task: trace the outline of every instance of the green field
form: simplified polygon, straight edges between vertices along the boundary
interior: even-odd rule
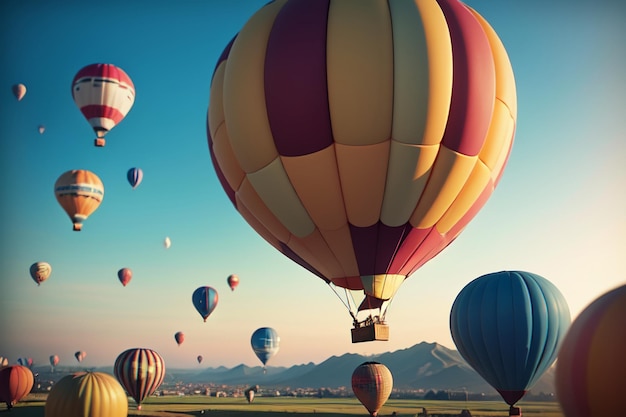
[[[254,416],[269,417],[286,417],[286,415],[336,417],[340,417],[360,415],[365,416],[370,415],[356,398],[305,398],[283,397],[257,397],[250,405],[244,398],[220,398],[203,396],[167,397],[152,397],[145,401],[141,411],[137,410],[133,399],[129,399],[129,416],[166,417],[204,416],[209,417],[250,417]],[[508,417],[508,407],[503,402],[489,401],[434,401],[390,399],[380,411],[378,416],[390,416],[394,411],[398,417],[413,417],[420,416],[424,406],[430,415],[456,416],[464,409],[469,409],[474,417]],[[5,404],[0,406],[0,414],[15,417],[44,417],[45,394],[31,394],[20,402],[8,413]],[[564,417],[557,402],[525,402],[517,404],[522,407],[523,415],[527,417]]]

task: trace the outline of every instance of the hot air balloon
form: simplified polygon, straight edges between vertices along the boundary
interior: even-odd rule
[[[21,101],[25,95],[26,93],[26,87],[24,84],[20,83],[12,86],[12,91],[17,101]]]
[[[95,174],[87,170],[73,170],[63,173],[57,180],[54,187],[55,195],[59,203],[69,216],[73,223],[73,231],[79,231],[82,229],[82,223],[98,208],[102,201],[104,196],[104,187],[99,177]]]
[[[570,315],[568,305],[560,291],[548,280],[536,274],[522,271],[502,271],[481,276],[467,284],[457,296],[452,307],[450,317],[450,328],[453,340],[460,354],[489,384],[495,388],[510,407],[509,416],[521,415],[521,411],[513,405],[519,401],[556,359],[560,345],[570,323]]]
[[[183,343],[185,338],[184,333],[180,332],[177,332],[174,336],[175,339],[179,347],[182,343]]]
[[[48,279],[51,273],[51,265],[46,262],[35,262],[30,267],[30,274],[33,280],[39,285],[43,282]]]
[[[95,146],[100,147],[105,146],[105,135],[125,117],[133,105],[135,98],[135,88],[130,78],[122,69],[111,64],[90,64],[79,70],[72,82],[72,95],[75,103],[96,133]]]
[[[50,363],[52,368],[56,367],[58,364],[60,360],[58,355],[51,355],[49,358]]]
[[[626,371],[626,334],[625,330],[626,314],[626,285],[622,285],[600,296],[584,309],[574,321],[566,335],[558,356],[555,379],[557,396],[566,417],[592,417],[615,416],[623,414],[622,398]]]
[[[39,125],[38,127],[38,131],[41,135],[42,134],[45,132],[45,126],[43,125]]]
[[[169,249],[171,245],[171,241],[169,237],[166,237],[164,240],[164,245],[165,249]]]
[[[82,361],[86,356],[86,352],[84,351],[76,351],[74,355],[78,362],[82,362]]]
[[[476,11],[455,0],[330,2],[289,0],[268,3],[252,16],[219,57],[212,77],[207,122],[207,135],[211,157],[218,179],[238,212],[266,240],[279,251],[329,284],[342,297],[354,320],[353,342],[389,339],[384,317],[390,301],[404,280],[453,241],[488,200],[499,181],[511,150],[517,118],[515,79],[506,51],[493,29]],[[380,310],[371,325],[363,326],[357,319],[360,310]],[[356,303],[349,290],[360,293]]]
[[[192,302],[197,311],[201,315],[205,322],[209,316],[214,310],[218,303],[218,295],[217,291],[213,288],[208,286],[203,286],[198,288],[193,292],[192,297]]]
[[[9,410],[10,409],[25,396],[30,393],[34,383],[34,375],[30,369],[21,365],[11,365],[0,368],[0,402],[5,402]]]
[[[371,416],[377,416],[380,409],[385,403],[390,396],[393,386],[393,378],[391,373],[385,365],[377,362],[364,362],[355,369],[352,375],[351,381],[354,394],[369,412]]]
[[[3,367],[8,365],[8,358],[0,356],[0,367]]]
[[[263,327],[254,331],[251,337],[251,345],[254,352],[263,364],[263,372],[266,373],[266,364],[269,360],[272,357],[279,351],[280,338],[277,332],[273,328]]]
[[[148,396],[152,395],[161,384],[165,376],[165,365],[162,357],[155,350],[140,348],[133,348],[125,351],[118,356],[114,365],[114,372],[117,379],[137,404],[137,409],[141,411],[141,404]]]
[[[101,372],[79,372],[63,377],[54,384],[46,400],[44,411],[46,417],[126,417],[128,413],[128,398],[121,385],[112,375]]]
[[[127,173],[127,179],[133,189],[137,188],[138,185],[142,182],[143,176],[143,171],[139,168],[130,168]]]
[[[254,399],[255,393],[255,389],[251,387],[251,388],[246,389],[244,393],[248,403],[251,403]]]
[[[121,282],[124,287],[131,281],[132,277],[132,270],[128,268],[122,268],[117,273],[119,281]]]
[[[227,281],[228,284],[231,290],[232,291],[236,290],[235,289],[239,284],[239,277],[237,276],[238,275],[232,274],[228,276]]]
[[[198,355],[197,357],[197,361],[200,365],[201,364],[203,360],[203,356],[202,355]]]

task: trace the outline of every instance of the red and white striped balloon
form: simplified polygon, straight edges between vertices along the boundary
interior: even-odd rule
[[[104,136],[124,118],[133,106],[135,98],[135,90],[132,80],[122,69],[111,64],[96,63],[86,66],[77,72],[72,83],[72,95],[77,106],[92,127],[97,136],[94,144],[100,147],[105,145]]]
[[[118,380],[132,398],[136,401],[138,410],[141,410],[141,404],[145,398],[153,394],[163,381],[165,374],[165,366],[163,358],[154,350],[143,348],[132,348],[125,351],[118,356],[114,365],[114,374]]]

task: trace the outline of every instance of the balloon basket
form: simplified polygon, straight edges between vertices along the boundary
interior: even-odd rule
[[[97,147],[104,147],[106,142],[104,138],[96,138],[94,141],[94,145]]]
[[[509,412],[509,416],[512,417],[521,417],[522,415],[521,408],[519,407],[515,407],[511,406]]]
[[[371,341],[389,341],[389,329],[388,325],[380,323],[371,323],[373,324],[363,325],[356,327],[351,330],[352,339],[352,343],[355,343]]]

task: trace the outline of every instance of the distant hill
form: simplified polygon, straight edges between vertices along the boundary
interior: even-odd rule
[[[352,373],[357,366],[366,361],[377,361],[388,367],[394,378],[394,388],[405,390],[441,390],[464,391],[475,393],[496,394],[495,390],[484,381],[464,360],[456,350],[449,349],[437,343],[423,342],[408,348],[376,355],[366,356],[350,353],[339,356],[333,356],[318,364],[311,363],[286,367],[267,367],[265,374],[261,366],[251,367],[241,364],[232,368],[220,367],[215,368],[211,367],[200,370],[180,369],[167,369],[166,382],[181,381],[193,383],[236,385],[249,385],[256,384],[267,387],[284,388],[329,388],[350,387]],[[530,391],[536,393],[554,393],[554,368],[550,368]],[[103,372],[113,373],[112,367],[94,369]]]
[[[405,390],[453,390],[492,394],[496,391],[480,377],[464,360],[456,350],[449,349],[439,344],[423,342],[408,348],[371,356],[364,356],[352,353],[331,357],[317,365],[312,363],[288,367],[268,367],[265,375],[260,366],[252,367],[242,365],[226,370],[222,367],[206,369],[194,374],[185,374],[185,381],[235,385],[256,384],[275,387],[308,388],[334,388],[351,386],[351,374],[357,366],[366,361],[376,361],[382,363],[390,369],[394,379],[394,388]],[[538,393],[542,392],[547,393],[554,392],[554,372],[551,368],[535,385],[531,391]]]

